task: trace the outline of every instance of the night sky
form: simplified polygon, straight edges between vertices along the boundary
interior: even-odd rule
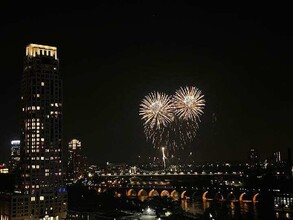
[[[26,44],[33,43],[57,46],[61,73],[64,85],[64,145],[72,138],[81,139],[84,152],[91,163],[120,162],[135,161],[140,154],[144,157],[153,153],[151,144],[146,142],[141,121],[138,114],[139,104],[145,95],[154,90],[172,94],[179,86],[195,85],[204,92],[206,100],[206,107],[196,140],[186,147],[186,152],[192,151],[196,161],[224,161],[247,160],[247,152],[252,146],[258,150],[262,159],[271,155],[273,151],[279,150],[285,158],[287,148],[292,146],[293,117],[292,90],[292,35],[292,12],[288,5],[229,5],[199,5],[186,1],[179,1],[175,4],[167,1],[134,1],[122,4],[112,1],[96,4],[80,1],[76,4],[61,5],[56,1],[48,1],[43,5],[38,2],[17,3],[12,1],[1,1],[0,12],[1,40],[0,67],[1,80],[0,93],[1,104],[0,113],[0,162],[8,159],[10,139],[19,138],[20,110],[20,83]]]

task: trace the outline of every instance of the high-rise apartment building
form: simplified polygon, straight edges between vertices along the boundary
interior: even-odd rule
[[[12,203],[8,209],[4,209],[6,214],[1,217],[11,220],[42,219],[50,220],[65,219],[67,206],[67,195],[64,180],[65,174],[63,164],[62,121],[63,116],[62,111],[62,82],[59,73],[59,63],[56,47],[33,44],[29,44],[26,48],[26,55],[24,61],[24,67],[21,88],[21,138],[20,142],[21,146],[20,169],[20,175],[16,184],[16,188],[12,196],[6,197],[6,201]]]

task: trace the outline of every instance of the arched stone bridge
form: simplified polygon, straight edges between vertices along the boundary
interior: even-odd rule
[[[244,202],[253,202],[255,203],[261,201],[262,193],[258,190],[254,190],[256,189],[251,190],[241,189],[243,190],[236,189],[222,188],[224,189],[218,188],[213,188],[205,187],[201,189],[195,188],[197,189],[178,189],[170,187],[171,188],[144,188],[133,186],[134,187],[122,188],[110,188],[115,191],[115,196],[118,197],[125,196],[129,198],[136,198],[142,201],[156,197],[163,197],[171,199],[175,201],[180,200],[197,200],[210,201],[214,200],[219,201]]]

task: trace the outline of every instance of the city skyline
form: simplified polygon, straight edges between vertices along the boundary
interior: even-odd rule
[[[33,43],[57,46],[61,58],[61,74],[64,80],[64,144],[74,138],[81,140],[86,154],[92,163],[111,161],[125,162],[138,156],[152,151],[152,146],[145,140],[143,128],[138,113],[140,100],[152,90],[172,91],[181,86],[197,86],[205,93],[206,107],[196,140],[185,149],[192,152],[196,161],[229,160],[246,160],[248,150],[252,147],[258,150],[260,158],[266,157],[277,151],[282,151],[282,158],[286,158],[287,147],[292,147],[292,140],[290,136],[292,129],[289,74],[292,70],[290,49],[292,45],[292,31],[286,28],[286,13],[281,17],[281,7],[274,9],[280,17],[276,18],[276,23],[272,23],[266,11],[251,10],[248,6],[243,9],[223,6],[218,9],[212,7],[192,5],[183,2],[177,7],[171,3],[162,5],[117,4],[111,7],[106,4],[84,6],[80,9],[72,7],[50,10],[50,7],[42,12],[30,15],[23,12],[13,12],[11,18],[2,19],[3,33],[0,38],[4,44],[0,63],[6,81],[0,89],[2,103],[5,108],[1,108],[1,118],[2,126],[0,138],[0,160],[9,160],[10,140],[20,138],[20,79],[22,75],[22,60],[26,44]],[[12,9],[12,5],[6,4],[1,14],[7,15],[4,10]],[[18,36],[17,32],[23,32],[23,36]],[[51,27],[49,31],[44,27]]]

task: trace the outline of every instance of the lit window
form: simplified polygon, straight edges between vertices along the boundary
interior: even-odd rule
[[[31,197],[31,201],[35,201],[35,197]]]
[[[43,201],[44,200],[44,196],[40,196],[40,201]]]
[[[44,86],[46,84],[43,82],[41,82],[41,86]]]

